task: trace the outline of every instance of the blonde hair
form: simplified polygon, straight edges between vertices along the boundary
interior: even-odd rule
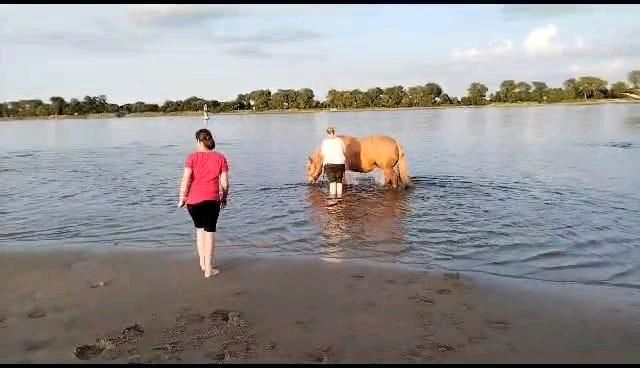
[[[326,133],[330,135],[335,135],[336,131],[335,132],[335,127],[331,126],[327,128]]]

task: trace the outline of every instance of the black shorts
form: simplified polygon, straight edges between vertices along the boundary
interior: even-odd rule
[[[220,203],[217,201],[209,200],[194,204],[187,205],[187,209],[193,220],[195,228],[202,229],[207,232],[216,232],[217,222],[220,211]]]
[[[345,164],[327,164],[323,167],[328,180],[331,183],[337,182],[338,183],[342,183],[346,167]]]

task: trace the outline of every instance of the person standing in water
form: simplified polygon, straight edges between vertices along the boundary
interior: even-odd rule
[[[200,262],[200,266],[205,278],[217,275],[221,272],[213,267],[215,246],[215,236],[220,209],[226,207],[229,190],[228,165],[225,156],[218,152],[214,151],[215,142],[209,129],[200,129],[195,133],[197,150],[188,156],[185,165],[181,183],[178,207],[186,206],[196,229],[196,244]]]
[[[344,142],[336,136],[334,127],[330,127],[326,130],[327,136],[323,141],[321,145],[321,153],[323,160],[324,170],[329,182],[330,197],[336,197],[341,198],[343,190],[343,184],[342,184],[346,167],[346,148]]]

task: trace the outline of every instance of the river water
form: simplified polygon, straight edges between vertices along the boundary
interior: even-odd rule
[[[217,141],[217,148],[227,156],[231,171],[232,191],[228,208],[222,211],[218,231],[218,246],[250,253],[287,253],[313,255],[335,261],[350,258],[409,264],[423,268],[482,272],[513,277],[640,288],[640,124],[640,104],[611,104],[594,106],[556,106],[521,108],[473,108],[340,113],[334,112],[279,115],[215,115],[208,123]],[[188,213],[176,207],[179,179],[186,156],[194,149],[193,133],[204,124],[197,116],[90,120],[22,121],[0,123],[0,248],[35,249],[53,246],[108,247],[193,247],[194,234]],[[343,201],[333,206],[326,200],[326,188],[305,184],[305,158],[318,146],[329,123],[336,126],[339,133],[354,135],[387,134],[399,139],[405,147],[415,188],[406,192],[378,188],[376,181],[382,175],[348,175],[350,186]]]

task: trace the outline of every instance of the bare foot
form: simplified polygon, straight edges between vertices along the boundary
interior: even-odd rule
[[[207,274],[206,270],[204,276],[206,278],[208,278],[214,276],[218,276],[216,275],[220,274],[220,270],[216,269],[212,269],[210,274]]]

